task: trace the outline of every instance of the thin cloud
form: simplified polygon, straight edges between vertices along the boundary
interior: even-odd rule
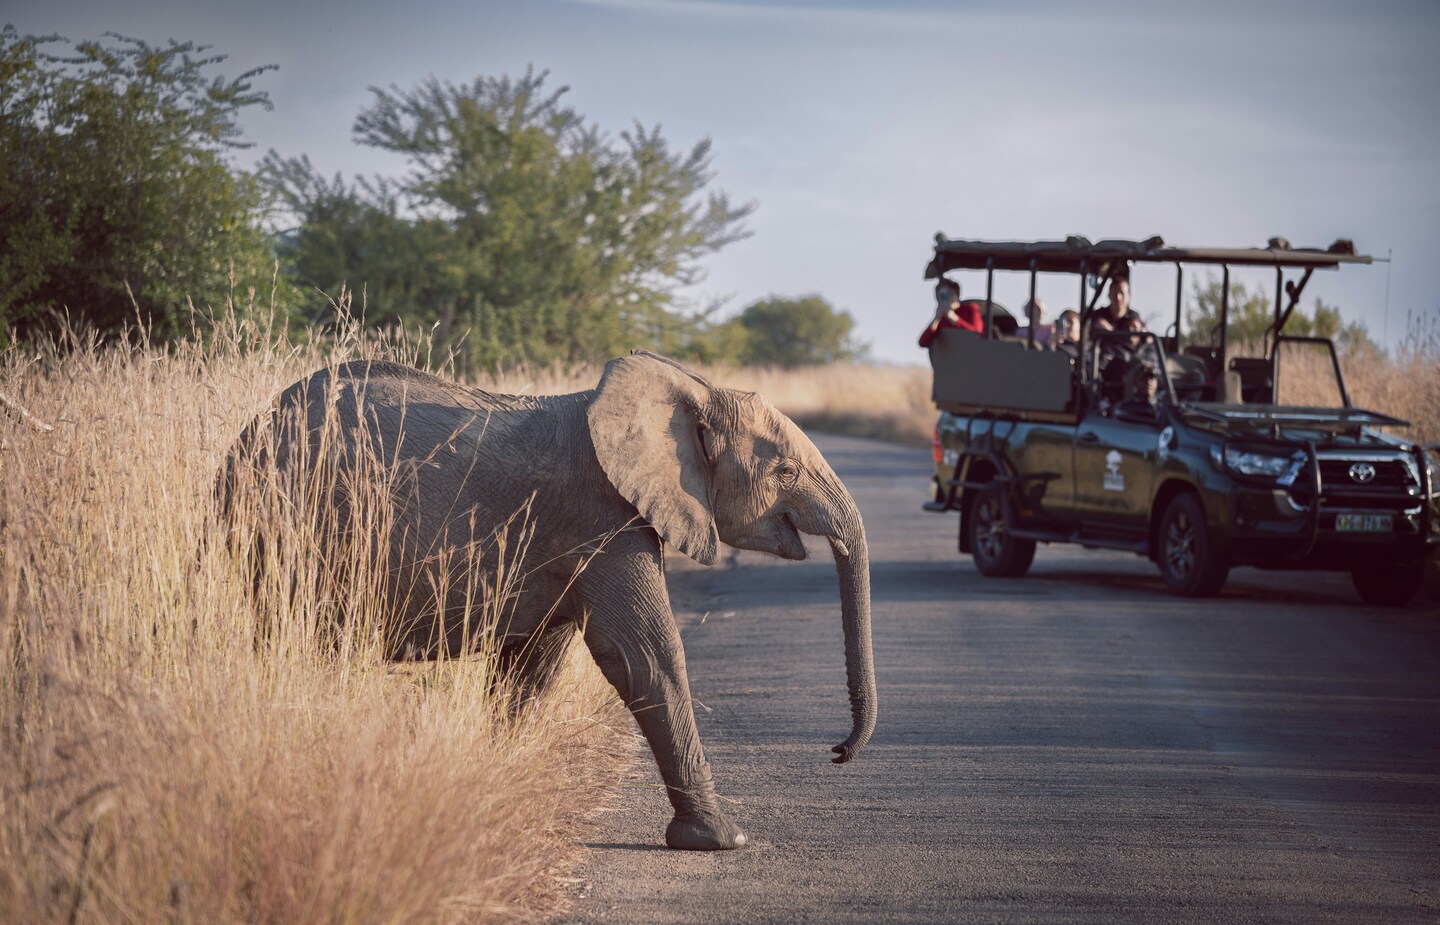
[[[783,23],[809,27],[822,26],[856,27],[869,29],[887,27],[911,30],[917,28],[931,29],[943,25],[957,28],[961,25],[959,11],[949,10],[887,9],[840,9],[801,5],[725,2],[714,0],[559,0],[564,3],[590,7],[671,16],[686,16],[739,21],[744,20],[774,24]],[[977,10],[965,10],[966,15],[973,17]]]

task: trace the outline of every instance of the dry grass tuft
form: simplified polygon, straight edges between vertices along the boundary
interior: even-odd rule
[[[937,416],[931,397],[931,373],[929,368],[840,363],[792,370],[774,369],[716,369],[706,372],[713,383],[759,392],[806,429],[874,438],[919,447],[929,445]]]
[[[1402,348],[1393,358],[1379,357],[1371,361],[1356,362],[1353,358],[1344,364],[1347,383],[1353,402],[1361,407],[1392,414],[1410,421],[1412,427],[1395,430],[1409,439],[1428,444],[1440,442],[1440,343],[1427,349]]]
[[[0,353],[0,391],[34,418],[0,409],[0,908],[13,922],[460,922],[535,917],[564,900],[559,884],[597,807],[636,753],[627,715],[580,650],[555,695],[516,718],[486,656],[403,666],[384,661],[376,626],[374,558],[358,545],[348,566],[357,591],[341,601],[334,585],[307,579],[308,555],[278,561],[298,590],[276,617],[280,631],[259,637],[247,583],[215,531],[210,499],[221,456],[251,417],[284,386],[320,365],[364,354],[413,360],[405,344],[342,336],[321,347],[293,350],[257,331],[233,324],[223,338],[164,350],[71,344],[69,350]],[[294,550],[316,542],[315,527],[298,515],[286,523]],[[364,514],[383,532],[383,490]],[[351,618],[337,635],[330,619],[340,608]]]

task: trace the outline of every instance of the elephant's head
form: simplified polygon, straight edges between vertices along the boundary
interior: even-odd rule
[[[587,414],[597,458],[608,479],[666,541],[704,565],[714,564],[720,542],[796,560],[807,556],[800,533],[826,537],[831,547],[839,576],[849,693],[853,719],[851,735],[834,749],[837,763],[850,760],[869,741],[876,719],[876,697],[871,646],[868,550],[863,524],[854,500],[816,448],[798,427],[758,394],[718,388],[673,361],[652,354],[641,353],[609,362]]]

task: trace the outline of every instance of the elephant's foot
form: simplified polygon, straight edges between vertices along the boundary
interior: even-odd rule
[[[747,836],[733,823],[720,813],[691,814],[677,813],[668,826],[666,833],[666,844],[673,849],[704,851],[729,850],[743,847],[747,842]]]

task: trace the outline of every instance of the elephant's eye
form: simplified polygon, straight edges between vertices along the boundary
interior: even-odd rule
[[[799,475],[799,468],[794,462],[786,461],[781,463],[777,470],[777,475],[783,484],[789,485],[794,483],[797,479]]]

